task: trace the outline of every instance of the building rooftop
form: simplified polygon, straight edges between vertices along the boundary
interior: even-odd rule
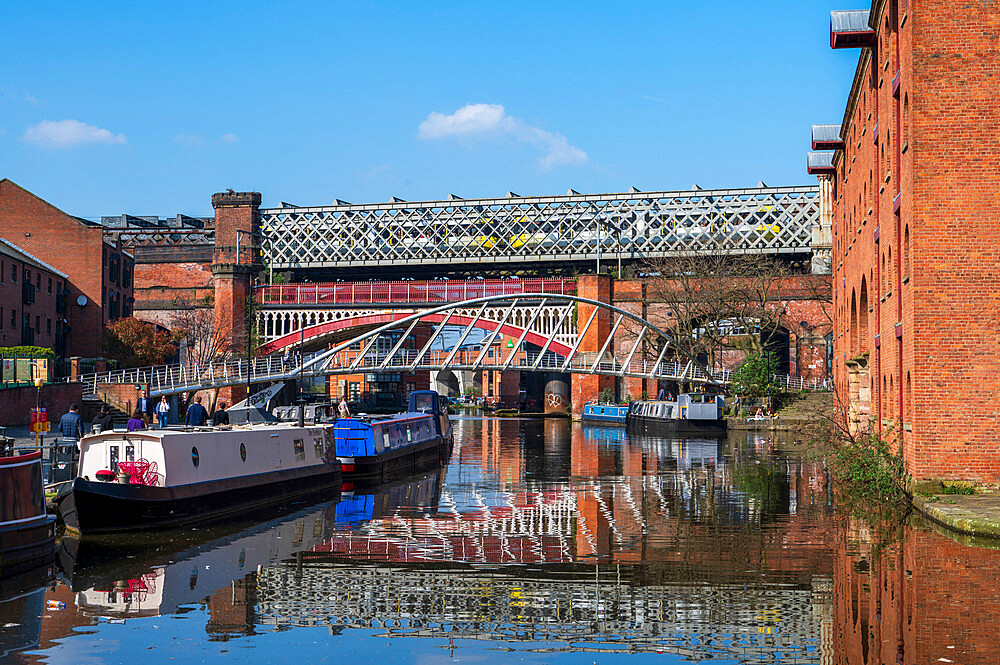
[[[62,272],[5,239],[0,238],[0,255],[11,257],[38,268],[54,274],[64,279],[69,279],[68,275]]]
[[[195,217],[179,214],[174,217],[161,218],[157,216],[137,216],[125,214],[117,216],[102,216],[100,224],[110,229],[202,229],[213,226],[214,217]]]
[[[832,174],[836,172],[833,163],[834,151],[819,151],[817,152],[808,152],[807,167],[808,173],[813,175]]]
[[[831,12],[831,47],[835,49],[846,48],[856,48],[868,46],[874,41],[875,32],[869,24],[870,10],[840,10]]]
[[[817,125],[812,125],[812,150],[835,150],[844,148],[844,143],[841,137],[841,124],[821,124]]]

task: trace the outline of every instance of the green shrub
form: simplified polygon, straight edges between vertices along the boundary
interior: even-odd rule
[[[55,353],[52,349],[34,346],[13,346],[11,347],[0,347],[0,357],[54,357]]]

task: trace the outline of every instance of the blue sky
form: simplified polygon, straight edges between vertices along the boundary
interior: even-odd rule
[[[265,204],[323,205],[338,198],[354,202],[463,196],[564,193],[570,187],[582,192],[705,187],[806,184],[815,180],[804,172],[810,123],[841,120],[858,52],[829,49],[829,10],[845,7],[810,0],[661,2],[560,2],[328,2],[12,3],[6,7],[0,53],[0,177],[8,177],[73,214],[211,214],[210,194],[228,188],[261,190]]]

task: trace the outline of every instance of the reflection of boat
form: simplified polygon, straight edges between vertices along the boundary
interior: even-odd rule
[[[233,533],[231,524],[208,530],[161,532],[152,536],[152,545],[144,535],[141,541],[134,536],[116,535],[96,541],[67,538],[63,540],[60,557],[62,566],[71,580],[72,589],[77,593],[77,606],[89,613],[101,616],[149,616],[175,613],[183,605],[199,602],[238,579],[276,561],[293,558],[297,551],[310,548],[329,536],[334,527],[334,502],[327,502],[254,525],[244,522],[238,525],[249,528]]]
[[[0,457],[0,579],[44,564],[52,560],[54,551],[54,529],[55,517],[47,515],[43,490],[41,452],[37,451],[14,457]]]
[[[625,430],[619,427],[609,426],[586,426],[582,429],[585,440],[600,441],[607,441],[617,443],[624,442],[626,438],[626,434]]]
[[[435,466],[446,460],[450,452],[452,433],[447,410],[436,391],[415,391],[410,394],[408,412],[389,417],[366,420],[355,418],[342,418],[337,420],[334,429],[336,452],[344,474],[345,490],[350,489],[358,482],[379,482]]]
[[[596,403],[586,403],[583,410],[582,419],[586,421],[591,421],[616,424],[625,424],[628,411],[628,406]]]
[[[341,485],[341,469],[335,458],[327,461],[333,440],[332,426],[299,427],[277,424],[226,429],[144,430],[130,433],[112,432],[82,438],[78,477],[56,499],[67,529],[84,533],[127,531],[205,521],[219,516],[285,502],[292,498],[326,492]]]
[[[443,467],[429,473],[363,490],[346,491],[336,507],[336,521],[338,525],[343,526],[360,523],[385,516],[398,511],[407,512],[418,509],[428,513],[436,513],[446,468]]]
[[[11,578],[4,579],[0,586],[0,662],[6,662],[6,658],[14,653],[38,646],[40,640],[45,596],[45,586],[52,578],[52,565],[33,568],[30,572]]]
[[[349,495],[336,502],[326,502],[260,522],[261,514],[203,529],[163,531],[137,537],[133,534],[118,534],[95,539],[63,538],[59,559],[77,595],[77,605],[90,614],[117,617],[162,615],[177,612],[181,606],[202,601],[221,589],[235,588],[243,577],[280,561],[295,559],[301,553],[323,548],[332,540],[356,527],[352,522],[415,512],[426,514],[436,512],[445,470],[438,471],[381,486],[368,492]]]
[[[724,398],[720,395],[694,394],[680,394],[676,401],[636,401],[629,404],[626,422],[627,428],[631,431],[645,431],[665,433],[676,433],[723,432],[727,429],[724,414]]]

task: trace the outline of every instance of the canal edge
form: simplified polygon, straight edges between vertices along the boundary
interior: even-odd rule
[[[997,495],[975,496],[947,495],[935,495],[929,496],[913,495],[912,504],[916,511],[929,520],[956,533],[990,539],[997,545],[1000,545],[1000,499]],[[981,499],[990,499],[985,502]]]

